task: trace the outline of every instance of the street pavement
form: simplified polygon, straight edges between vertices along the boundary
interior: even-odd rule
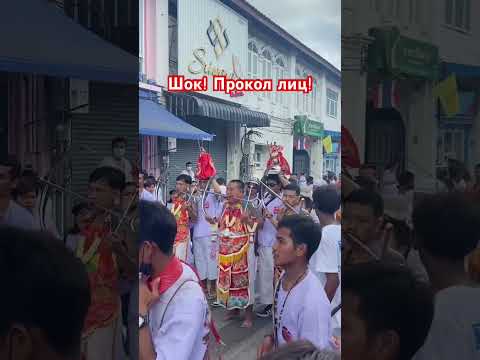
[[[262,341],[264,336],[272,331],[272,318],[260,318],[255,315],[253,327],[248,329],[242,328],[240,326],[243,320],[243,314],[238,318],[232,320],[226,321],[224,319],[226,312],[224,308],[211,308],[212,316],[215,321],[218,331],[225,345],[220,348],[221,360],[256,360],[257,350]]]

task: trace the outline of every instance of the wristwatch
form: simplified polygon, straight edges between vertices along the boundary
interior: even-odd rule
[[[143,327],[148,325],[149,324],[149,320],[148,311],[147,314],[144,316],[143,316],[139,314],[139,329],[143,328]]]

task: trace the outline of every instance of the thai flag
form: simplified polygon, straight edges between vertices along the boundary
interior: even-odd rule
[[[399,98],[398,85],[396,80],[388,80],[382,82],[376,86],[373,92],[373,103],[375,108],[399,108]]]
[[[295,145],[296,150],[306,150],[308,149],[308,145],[307,138],[305,137],[298,137],[298,138]]]

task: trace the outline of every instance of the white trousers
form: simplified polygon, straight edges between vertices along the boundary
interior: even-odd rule
[[[266,247],[260,246],[258,249],[259,256],[257,262],[258,272],[256,282],[256,286],[257,300],[259,304],[265,305],[269,305],[273,303],[273,297],[274,265],[274,261],[273,256],[272,247]]]
[[[193,248],[194,262],[198,273],[201,280],[216,280],[218,275],[217,258],[218,260],[218,240],[216,235],[214,236],[209,236],[194,238],[193,241]]]
[[[257,267],[257,260],[255,255],[254,244],[250,241],[248,253],[248,257],[247,262],[248,260],[249,280],[249,301],[248,305],[254,305],[255,303],[255,282]]]

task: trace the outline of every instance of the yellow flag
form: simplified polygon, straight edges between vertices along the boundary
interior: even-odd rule
[[[459,98],[458,94],[457,83],[455,74],[452,74],[446,79],[438,84],[434,89],[433,93],[435,98],[439,98],[443,108],[447,116],[450,117],[456,115],[460,110]]]
[[[326,153],[332,153],[333,151],[333,145],[331,136],[330,135],[324,138],[323,138],[322,142],[325,149]]]

